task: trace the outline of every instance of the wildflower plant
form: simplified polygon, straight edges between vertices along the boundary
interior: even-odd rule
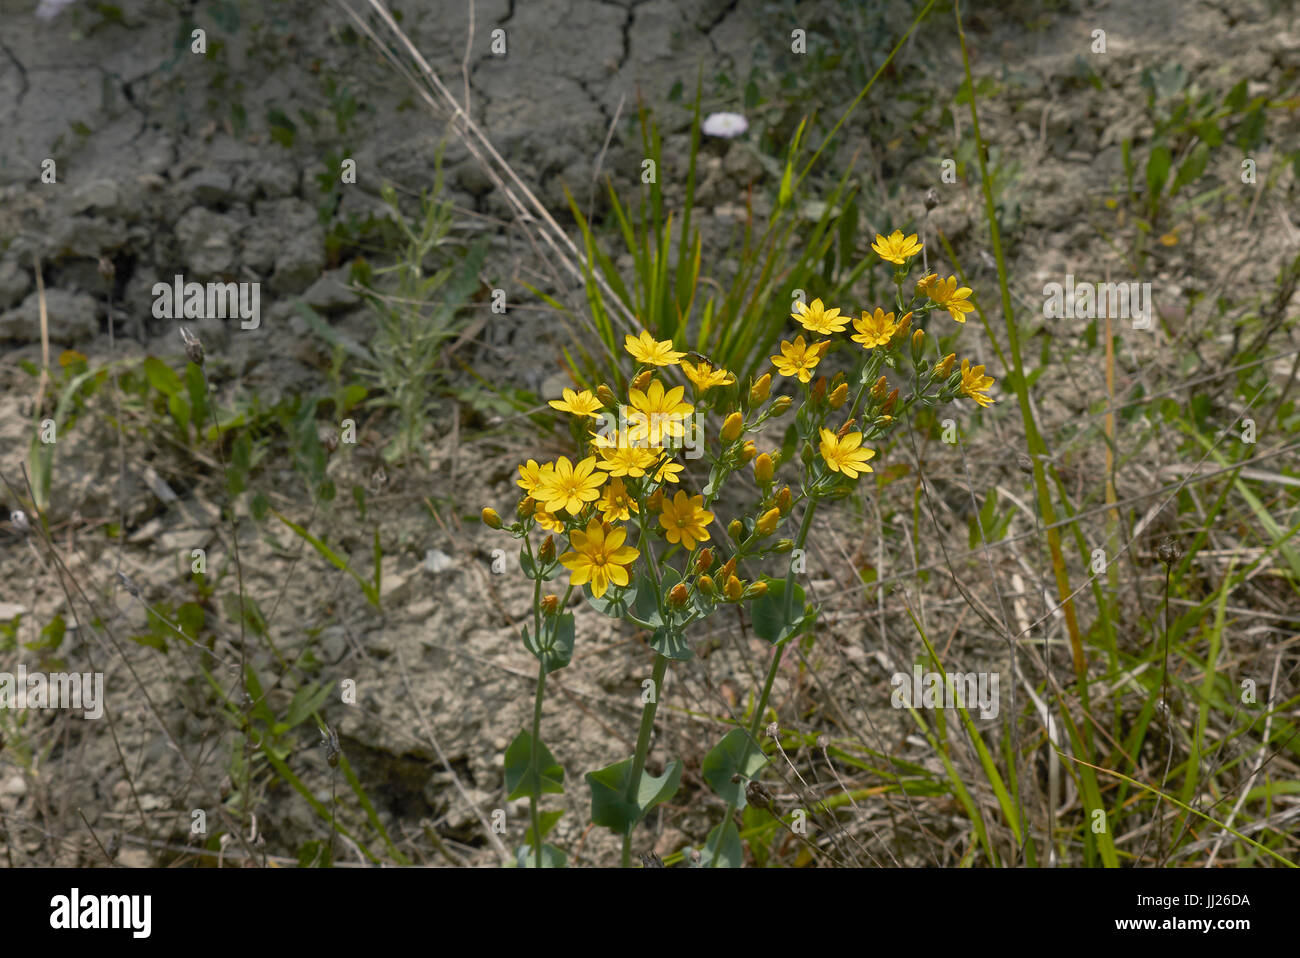
[[[872,246],[894,268],[894,309],[863,310],[857,319],[819,300],[794,302],[790,318],[802,329],[770,358],[774,369],[740,383],[738,376],[645,331],[626,337],[625,350],[637,364],[623,395],[603,383],[591,392],[566,390],[550,405],[573,418],[576,455],[541,464],[531,458],[519,467],[520,497],[509,525],[490,507],[483,512],[484,522],[521,540],[521,570],[534,583],[532,621],[521,637],[539,664],[533,724],[506,749],[505,776],[510,800],[529,798],[532,824],[516,856],[519,865],[563,865],[565,854],[543,840],[561,813],[539,811],[544,795],[563,791],[563,770],[541,739],[541,710],[547,675],[569,664],[577,633],[569,602],[577,592],[593,609],[649,632],[650,678],[643,686],[643,709],[634,755],[585,775],[591,792],[591,821],[621,835],[623,866],[630,864],[632,832],[645,815],[675,794],[683,772],[680,760],[669,761],[657,777],[645,771],[654,722],[668,666],[692,657],[691,635],[728,604],[747,607],[754,633],[774,648],[748,723],[730,730],[705,757],[701,776],[727,803],[727,811],[694,858],[702,866],[740,865],[744,853],[734,813],[746,807],[747,789],[767,763],[758,739],[784,648],[813,627],[818,614],[795,579],[818,505],[853,493],[891,432],[917,407],[931,407],[965,397],[983,406],[993,403],[984,367],[939,354],[917,321],[933,310],[962,323],[970,290],[931,274],[909,285],[907,273],[922,244],[898,231]],[[796,454],[789,463],[757,446],[769,423],[793,409]],[[848,370],[828,378],[817,371],[828,354],[845,353]],[[753,571],[759,562],[784,555],[785,575],[774,577]],[[721,515],[722,503],[745,502],[731,517]],[[568,574],[562,595],[547,585]],[[774,390],[773,372],[794,392]],[[687,470],[694,458],[708,469]],[[901,383],[891,387],[887,367]]]

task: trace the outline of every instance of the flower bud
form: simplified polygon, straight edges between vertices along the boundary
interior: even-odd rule
[[[888,387],[888,382],[886,376],[882,374],[870,390],[870,395],[873,400],[881,401],[885,398]]]
[[[701,575],[697,581],[697,586],[699,590],[703,595],[711,597],[715,592],[715,585],[713,579],[708,575]]]
[[[951,353],[946,356],[935,366],[934,371],[936,378],[946,378],[951,370],[956,357],[955,353]]]
[[[768,586],[766,582],[760,581],[750,584],[744,591],[743,595],[745,599],[755,599],[767,594]]]
[[[761,516],[756,525],[756,530],[759,535],[763,537],[770,535],[774,532],[781,518],[781,512],[779,508],[772,508]]]
[[[784,486],[776,496],[776,505],[783,516],[788,515],[792,506],[792,496],[789,486]]]
[[[828,400],[829,405],[832,410],[838,409],[844,405],[847,400],[848,394],[848,383],[840,383],[831,393]]]
[[[697,574],[701,574],[705,573],[712,567],[714,560],[712,549],[706,546],[701,550],[696,559],[694,567]]]
[[[536,508],[536,502],[531,496],[527,496],[518,503],[517,512],[517,517],[521,520],[525,520],[533,515]]]
[[[757,451],[756,444],[752,441],[746,441],[743,445],[740,458],[742,463],[747,463],[756,457]]]
[[[554,560],[556,555],[556,549],[553,536],[548,535],[541,545],[538,554],[539,561],[544,564],[548,564]]]
[[[896,387],[889,395],[881,411],[881,415],[891,415],[896,406],[899,394],[899,391]]]
[[[840,428],[837,433],[837,438],[844,438],[851,430],[856,421],[855,419],[848,419]]]
[[[656,512],[661,511],[664,497],[664,492],[662,488],[658,488],[647,500],[647,509],[651,512]]]
[[[750,390],[749,397],[751,405],[758,405],[765,401],[770,392],[771,382],[772,378],[770,373],[766,373],[754,382]]]
[[[725,580],[733,575],[736,567],[736,559],[733,557],[726,562],[721,569],[718,578]]]
[[[914,362],[920,362],[923,352],[924,331],[919,328],[912,333],[911,342],[911,354]]]
[[[689,597],[689,590],[685,583],[678,583],[670,590],[668,600],[671,607],[680,608],[685,605]]]
[[[501,529],[503,524],[500,516],[495,510],[489,507],[484,507],[481,512],[481,519],[484,524],[492,529]]]
[[[742,538],[744,531],[743,524],[740,519],[735,519],[728,525],[728,534],[734,539],[738,541]]]
[[[772,403],[771,412],[772,417],[779,416],[789,409],[793,401],[791,397],[787,395],[781,395]]]
[[[913,313],[909,311],[899,321],[896,329],[891,339],[891,344],[896,341],[901,341],[906,338],[910,329],[912,321]]]
[[[784,538],[777,541],[771,549],[777,554],[782,554],[791,552],[794,547],[794,541],[788,538]]]
[[[772,480],[774,473],[774,466],[771,457],[766,452],[757,456],[754,462],[754,472],[755,480],[760,483],[768,482]]]
[[[644,391],[647,387],[654,373],[654,369],[647,369],[637,376],[631,383],[631,387],[640,391]]]
[[[553,615],[558,612],[560,604],[559,597],[553,594],[549,594],[543,597],[541,604],[541,611],[546,615]]]
[[[596,396],[605,407],[612,407],[617,405],[617,399],[615,395],[608,385],[602,383],[597,386],[595,392]]]
[[[739,412],[734,412],[725,419],[721,432],[721,437],[724,442],[732,442],[740,436],[743,426],[743,415]]]
[[[727,580],[724,589],[724,594],[729,601],[736,601],[740,600],[744,592],[743,586],[740,580],[736,576],[730,575]]]
[[[827,380],[823,375],[814,382],[811,393],[811,401],[818,404],[825,395],[827,388]]]

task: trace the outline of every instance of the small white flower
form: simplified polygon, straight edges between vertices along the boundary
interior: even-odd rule
[[[733,138],[742,134],[748,129],[748,122],[744,116],[736,113],[721,112],[711,114],[704,120],[701,129],[707,135],[728,138]]]
[[[66,7],[70,6],[75,0],[41,0],[35,12],[36,17],[43,20],[50,20],[54,18]]]

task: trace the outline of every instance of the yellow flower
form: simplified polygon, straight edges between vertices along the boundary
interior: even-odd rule
[[[966,320],[965,314],[970,312],[975,308],[968,299],[972,292],[970,287],[957,287],[957,279],[953,275],[946,280],[936,279],[928,287],[927,294],[931,300],[948,311],[954,320],[963,324]]]
[[[575,516],[583,508],[585,503],[594,501],[599,498],[598,488],[608,478],[604,472],[595,472],[596,458],[589,457],[573,465],[567,457],[561,456],[557,461],[552,472],[546,475],[533,492],[546,511],[553,513],[563,509]]]
[[[932,272],[928,272],[915,283],[915,295],[920,296],[925,296],[929,294],[929,290],[935,283],[939,282],[939,277]]]
[[[663,383],[656,379],[651,382],[645,392],[634,388],[629,391],[629,399],[633,410],[628,414],[629,440],[633,442],[647,441],[652,445],[659,445],[664,437],[684,437],[683,419],[695,410],[690,403],[683,402],[684,388],[680,386],[665,390]]]
[[[737,439],[740,435],[742,431],[744,423],[744,416],[738,411],[730,413],[724,421],[720,434],[721,440],[725,442],[731,442]]]
[[[993,377],[984,375],[985,366],[981,365],[970,368],[969,360],[963,359],[961,365],[961,392],[978,403],[982,408],[992,405],[994,401],[987,393],[988,387],[995,383]]]
[[[546,531],[556,533],[564,533],[564,523],[559,520],[554,514],[539,507],[535,509],[533,515],[538,527]]]
[[[644,446],[620,445],[601,449],[601,461],[597,464],[598,468],[608,473],[611,477],[628,476],[634,478],[644,476],[646,470],[653,467],[657,459],[657,455],[654,449]]]
[[[632,512],[639,512],[639,506],[637,502],[628,491],[622,479],[614,478],[605,487],[598,505],[606,522],[613,522],[619,520],[628,521]]]
[[[853,325],[858,334],[851,337],[852,341],[860,344],[865,349],[888,345],[898,327],[893,312],[886,313],[878,307],[873,314],[863,311],[861,318],[853,320]]]
[[[603,404],[590,392],[586,390],[579,392],[564,388],[562,400],[550,400],[549,405],[558,410],[570,413],[574,415],[598,418],[597,413],[603,408]]]
[[[886,261],[901,265],[905,264],[906,260],[920,252],[922,248],[922,244],[918,242],[916,234],[911,234],[905,238],[900,230],[896,230],[888,237],[878,234],[871,248],[876,252]]]
[[[782,355],[770,357],[778,372],[786,376],[796,376],[801,383],[808,383],[815,368],[831,341],[826,340],[809,345],[805,345],[804,339],[800,334],[793,343],[782,341],[780,347]]]
[[[637,338],[627,334],[625,341],[625,348],[640,363],[657,366],[677,365],[686,353],[672,350],[672,340],[658,341],[647,331],[643,330]]]
[[[819,298],[808,305],[798,301],[794,304],[791,316],[798,321],[809,331],[826,335],[843,331],[850,318],[846,315],[840,315],[839,308],[826,309]]]
[[[685,491],[679,490],[671,502],[665,499],[659,519],[660,525],[665,529],[668,542],[674,544],[679,542],[689,550],[694,550],[698,541],[708,541],[711,537],[705,526],[715,518],[712,513],[703,509],[703,495],[689,496]]]
[[[695,387],[702,393],[715,386],[724,386],[732,383],[736,380],[731,373],[722,368],[714,369],[709,362],[701,362],[697,365],[689,362],[682,362],[681,367]]]
[[[823,427],[820,431],[821,440],[820,451],[823,459],[832,471],[839,472],[851,479],[856,479],[860,473],[873,472],[872,468],[865,463],[876,455],[874,450],[861,448],[862,432],[851,432],[841,439],[832,431]]]
[[[561,563],[571,571],[571,585],[578,586],[590,583],[593,596],[600,597],[607,591],[611,583],[617,586],[626,586],[630,580],[627,568],[640,554],[637,549],[625,545],[626,529],[614,526],[592,517],[585,531],[575,530],[570,537],[571,550],[560,556]]]
[[[516,483],[527,492],[531,494],[542,481],[546,474],[554,469],[553,463],[549,463],[539,466],[535,460],[529,459],[526,463],[518,467],[521,478]]]
[[[679,483],[678,473],[683,471],[685,465],[675,462],[670,457],[661,465],[654,475],[653,480],[658,483],[666,482]]]

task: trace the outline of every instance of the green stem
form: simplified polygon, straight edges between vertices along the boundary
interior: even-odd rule
[[[539,660],[531,742],[531,757],[530,768],[534,777],[533,788],[529,797],[530,815],[533,827],[537,868],[542,868],[542,856],[540,834],[540,816],[538,804],[538,794],[540,790],[540,777],[537,773],[540,759],[540,729],[541,713],[546,674],[544,666]],[[534,639],[540,649],[541,639],[541,580],[540,575],[534,582]]]
[[[652,700],[645,702],[634,756],[632,773],[625,798],[630,803],[636,805],[642,773],[648,753],[657,705],[661,695],[662,685],[668,662],[667,657],[657,653],[654,662],[652,677]],[[624,835],[622,849],[622,867],[630,867],[631,849],[631,834],[637,822],[633,822]]]
[[[532,793],[530,797],[530,809],[533,833],[536,867],[542,868],[542,838],[540,828],[540,814],[538,804],[538,796],[541,786],[541,777],[539,773],[541,744],[540,733],[543,700],[547,674],[543,665],[539,663],[533,718],[533,724],[531,742],[531,768],[534,779]]]
[[[745,768],[749,757],[751,746],[756,742],[768,700],[787,642],[776,647],[765,680],[764,685],[750,724],[749,734],[743,744],[739,767]],[[797,535],[794,549],[802,550],[819,500],[810,498]],[[789,623],[793,598],[794,562],[792,557],[785,584],[783,622]],[[723,820],[724,826],[735,811],[735,802],[730,800]],[[716,867],[718,858],[715,848],[708,867]],[[720,843],[723,834],[720,830],[718,838]]]

